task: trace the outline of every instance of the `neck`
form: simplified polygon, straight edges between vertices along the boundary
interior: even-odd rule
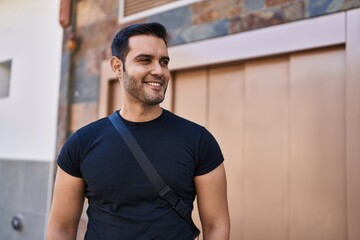
[[[145,106],[135,106],[127,107],[126,105],[123,105],[120,111],[120,115],[125,119],[132,122],[145,122],[150,121],[160,116],[161,115],[163,110],[159,105],[149,106],[143,107]]]

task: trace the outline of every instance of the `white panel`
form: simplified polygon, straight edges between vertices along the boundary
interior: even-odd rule
[[[0,61],[12,59],[12,64],[9,97],[0,99],[0,159],[12,159],[53,161],[55,154],[58,99],[61,60],[62,30],[58,22],[59,10],[59,0],[12,0],[10,1],[0,1]]]
[[[311,19],[294,22],[231,35],[223,37],[176,46],[169,48],[169,54],[171,58],[170,69],[173,70],[233,61],[266,56],[271,55],[290,52],[307,49],[340,44],[345,42],[345,12],[333,14]]]

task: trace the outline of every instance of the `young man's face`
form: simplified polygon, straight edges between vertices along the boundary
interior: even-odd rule
[[[140,102],[147,105],[155,105],[160,103],[164,100],[165,94],[170,76],[168,65],[169,60],[166,43],[161,39],[151,35],[137,35],[129,38],[129,51],[125,59],[125,71],[123,75],[123,85],[127,93],[132,101]]]

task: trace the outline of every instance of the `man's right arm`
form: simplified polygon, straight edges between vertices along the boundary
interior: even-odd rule
[[[47,229],[46,240],[75,240],[77,234],[78,226],[81,215],[82,212],[85,194],[85,184],[83,179],[81,178],[74,177],[65,172],[60,168],[58,166],[54,189],[53,199]]]

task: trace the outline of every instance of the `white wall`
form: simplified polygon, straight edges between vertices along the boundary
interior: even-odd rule
[[[58,96],[60,76],[62,35],[62,29],[58,22],[60,0],[0,0],[0,62],[11,59],[12,63],[9,98],[0,98],[0,159],[53,161],[55,154]]]

